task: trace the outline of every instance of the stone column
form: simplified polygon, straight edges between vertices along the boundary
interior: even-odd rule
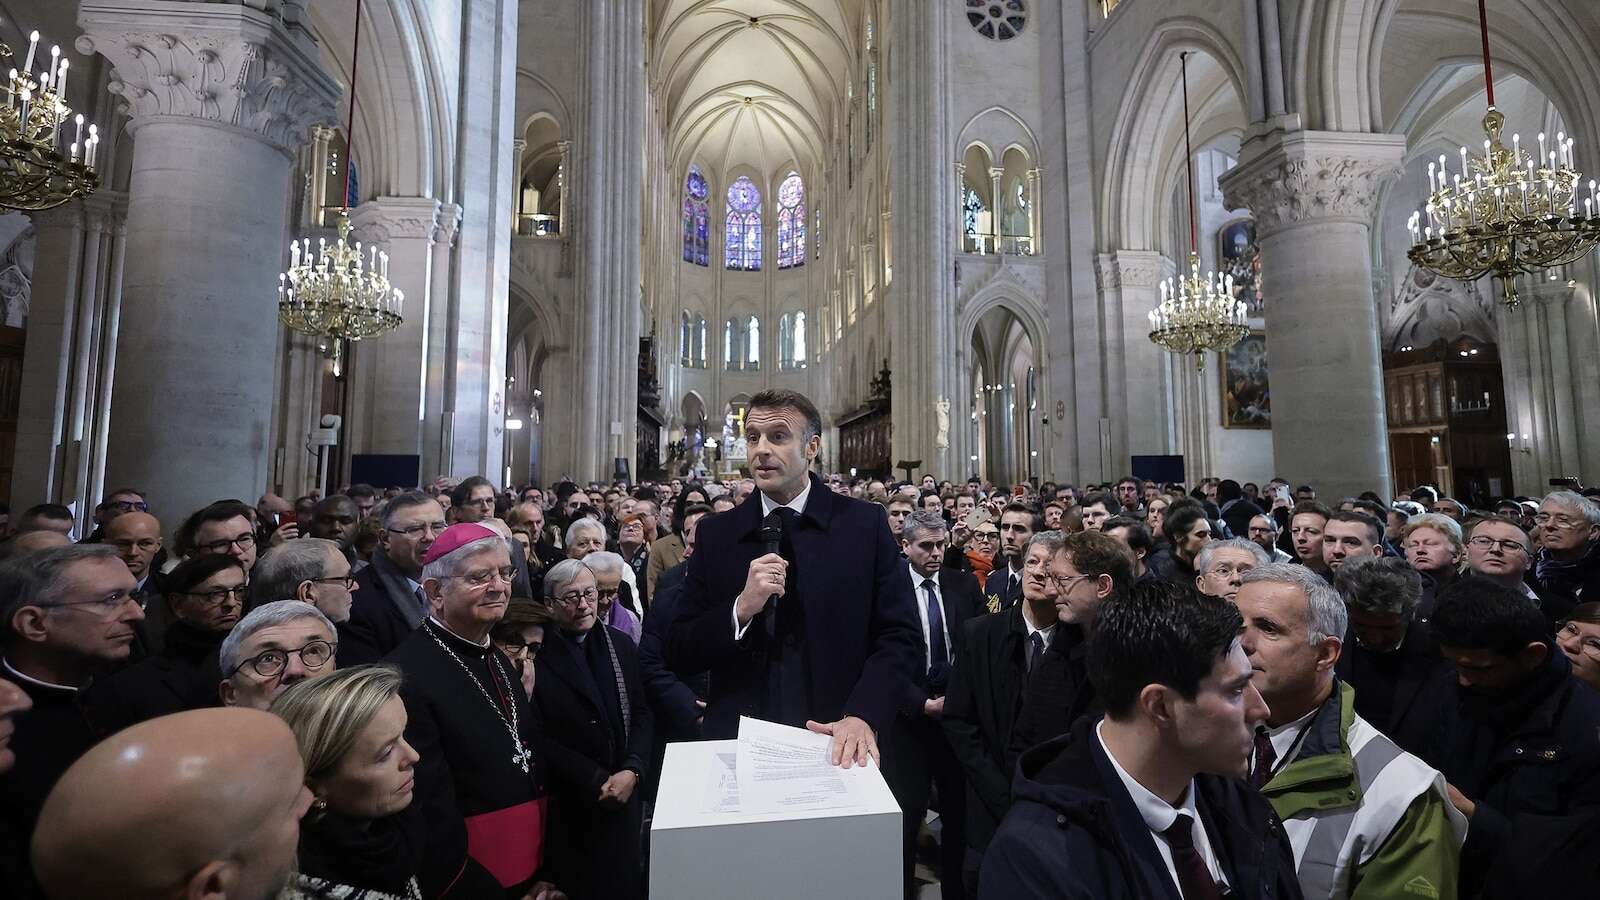
[[[72,368],[72,343],[77,320],[84,236],[84,211],[81,202],[74,201],[55,209],[29,213],[36,233],[35,261],[56,261],[50,265],[35,265],[21,378],[19,407],[10,506],[18,511],[41,502],[63,502],[62,479],[65,450],[65,424],[70,402],[69,384]]]
[[[521,216],[525,214],[523,207],[523,164],[528,141],[517,137],[512,142],[512,168],[514,187],[511,227],[512,235],[515,236],[519,233]],[[537,213],[537,209],[532,212]]]
[[[1533,496],[1547,490],[1548,478],[1574,476],[1588,483],[1594,467],[1586,463],[1585,452],[1592,452],[1595,441],[1591,431],[1595,416],[1592,398],[1597,362],[1594,299],[1575,282],[1546,280],[1534,277],[1523,289],[1523,304],[1515,311],[1496,303],[1499,346],[1505,390],[1509,439],[1515,491]]]
[[[1003,229],[1002,222],[1004,215],[1004,202],[1002,180],[1004,169],[997,167],[991,167],[989,171],[991,183],[991,228],[992,252],[998,255],[1003,253],[1001,242]]]
[[[1107,364],[1111,373],[1112,399],[1112,456],[1118,461],[1133,455],[1174,453],[1169,427],[1173,395],[1165,378],[1164,352],[1149,340],[1148,313],[1160,303],[1160,282],[1174,271],[1171,261],[1157,252],[1121,250],[1097,256],[1096,264],[1102,303],[1107,315]]]
[[[331,119],[338,88],[317,62],[317,51],[308,36],[289,32],[275,17],[243,5],[176,2],[138,9],[118,0],[83,0],[79,12],[79,52],[102,54],[114,68],[109,89],[125,102],[133,138],[123,301],[134,313],[121,319],[107,478],[149,490],[153,510],[169,521],[219,497],[256,498],[266,483],[275,368],[277,275],[284,265],[292,161],[311,124]]]
[[[549,416],[554,428],[575,429],[580,447],[571,476],[580,481],[610,476],[616,456],[630,459],[630,472],[637,477],[633,456],[637,395],[636,363],[642,320],[641,298],[642,168],[640,161],[646,92],[644,77],[643,3],[584,3],[581,18],[582,45],[579,84],[584,85],[583,112],[572,156],[574,167],[562,188],[564,210],[574,217],[561,223],[564,241],[572,240],[578,321],[576,392],[565,400],[571,413],[556,407]]]
[[[958,481],[969,465],[969,432],[963,420],[966,392],[958,365],[956,300],[952,274],[954,257],[962,241],[960,207],[962,168],[957,162],[954,185],[950,179],[947,58],[943,49],[949,26],[948,16],[893,16],[891,66],[885,152],[889,154],[893,239],[896,249],[894,290],[887,293],[888,354],[893,378],[891,462],[921,459],[924,471]],[[940,403],[949,403],[949,428],[941,447],[938,428]],[[876,372],[880,359],[863,359],[868,371]],[[954,235],[946,217],[955,219]]]
[[[1406,144],[1401,135],[1276,131],[1245,144],[1240,164],[1220,179],[1227,207],[1252,211],[1274,288],[1265,316],[1273,405],[1274,471],[1294,483],[1309,482],[1326,496],[1351,496],[1368,489],[1389,497],[1391,479],[1369,232],[1380,186],[1399,171]]]
[[[427,336],[431,314],[434,238],[439,225],[441,202],[430,198],[381,197],[361,205],[352,214],[352,226],[359,240],[389,252],[391,283],[404,293],[402,325],[390,334],[356,343],[351,411],[353,420],[348,427],[349,446],[357,453],[421,455],[426,386]]]
[[[1043,252],[1041,239],[1039,231],[1039,200],[1042,175],[1042,170],[1036,167],[1028,171],[1029,220],[1030,240],[1029,255],[1039,255]]]

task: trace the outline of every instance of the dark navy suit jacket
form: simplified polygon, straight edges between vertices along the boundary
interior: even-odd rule
[[[804,512],[796,517],[788,541],[795,587],[779,604],[799,604],[803,624],[789,638],[797,641],[804,678],[805,710],[770,708],[769,665],[777,665],[776,640],[761,621],[772,609],[762,612],[736,641],[732,608],[744,586],[750,563],[766,553],[761,537],[762,505],[758,491],[733,510],[700,521],[694,555],[690,558],[678,617],[668,631],[667,664],[678,671],[710,671],[710,691],[703,729],[705,739],[734,738],[741,714],[802,727],[806,718],[828,723],[849,715],[864,719],[881,737],[905,699],[924,661],[923,638],[908,573],[881,507],[835,494],[813,474]]]

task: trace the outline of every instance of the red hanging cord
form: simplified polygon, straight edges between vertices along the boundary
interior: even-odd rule
[[[1181,60],[1184,110],[1184,123],[1188,178],[1188,193],[1191,233],[1191,253],[1198,255],[1197,222],[1195,200],[1195,184],[1193,166],[1193,153],[1190,132],[1190,117],[1187,76],[1187,61],[1188,51],[1179,55]]]
[[[360,30],[362,11],[362,0],[356,0],[354,37],[352,58],[349,107],[347,119],[344,194],[341,205],[348,213],[353,170],[352,166],[353,154],[353,120],[356,104],[357,67],[359,58]]]
[[[1495,106],[1494,83],[1489,41],[1489,32],[1487,26],[1486,0],[1478,0],[1480,27],[1488,104],[1491,108]]]

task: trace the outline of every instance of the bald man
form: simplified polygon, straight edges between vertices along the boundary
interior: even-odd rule
[[[303,767],[293,735],[281,719],[262,711],[235,707],[182,712],[131,726],[95,746],[66,771],[46,801],[32,840],[32,859],[37,878],[51,900],[81,900],[208,897],[217,900],[271,900],[284,886],[295,857],[300,821],[313,799],[303,784]]]

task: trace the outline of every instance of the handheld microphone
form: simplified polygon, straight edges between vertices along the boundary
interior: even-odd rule
[[[761,538],[765,545],[765,554],[779,554],[783,528],[783,521],[776,509],[763,519],[760,530]],[[775,593],[769,596],[768,609],[775,609],[779,598],[779,594]]]

